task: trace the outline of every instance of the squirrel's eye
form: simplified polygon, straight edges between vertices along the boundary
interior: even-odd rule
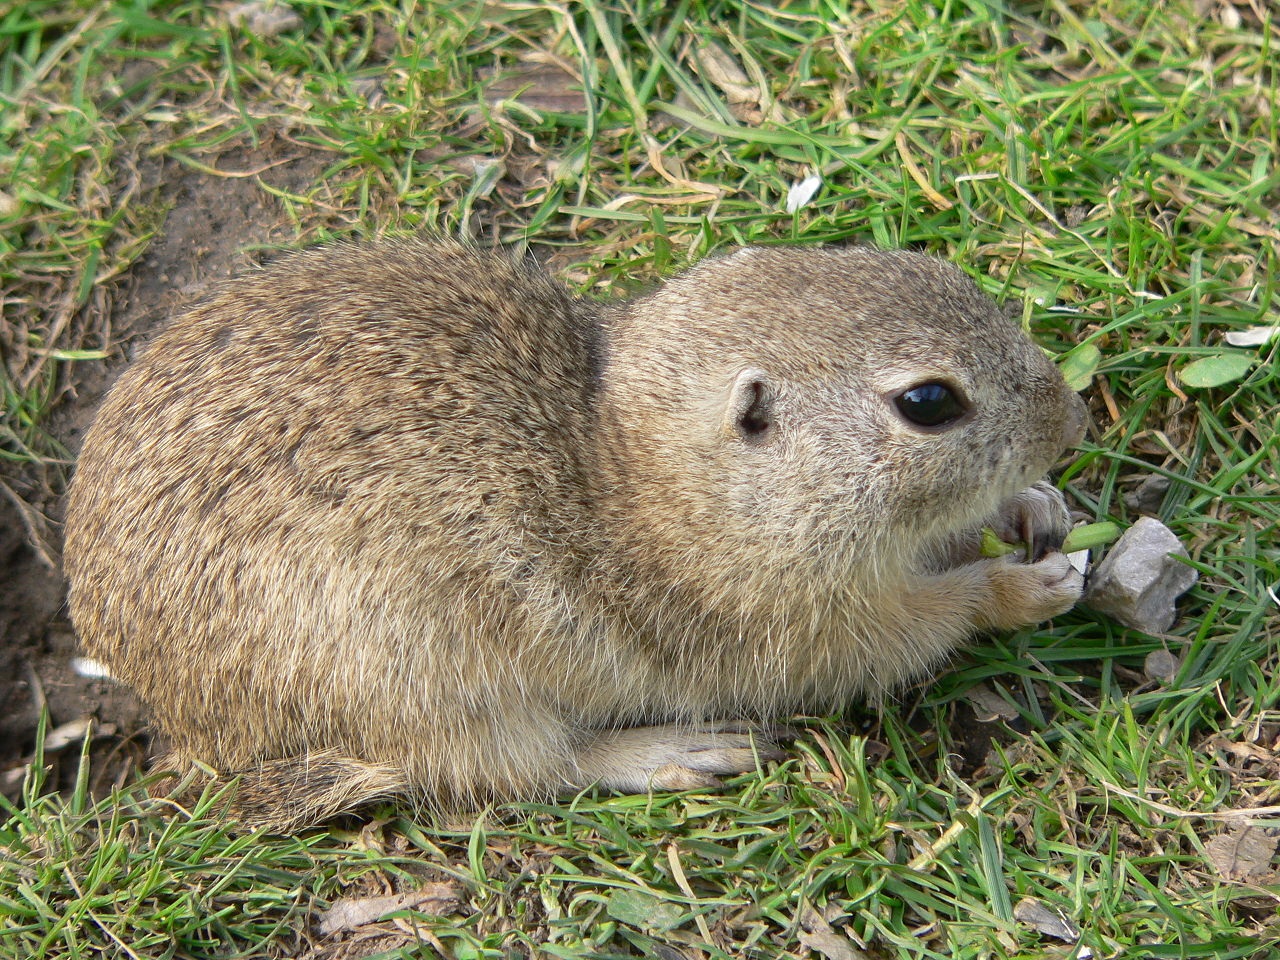
[[[900,414],[910,423],[924,427],[943,427],[959,419],[968,411],[968,406],[953,388],[938,382],[927,382],[909,388],[896,396],[894,402]]]

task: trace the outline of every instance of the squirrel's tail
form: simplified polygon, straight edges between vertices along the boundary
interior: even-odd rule
[[[269,833],[290,834],[379,800],[410,797],[415,793],[404,771],[392,766],[366,763],[332,750],[309,755],[263,761],[247,769],[223,773],[196,766],[178,755],[165,757],[153,764],[153,769],[171,769],[187,774],[175,792],[181,795],[197,794],[202,786],[224,784],[236,780],[228,795],[227,814],[246,828],[264,830]]]

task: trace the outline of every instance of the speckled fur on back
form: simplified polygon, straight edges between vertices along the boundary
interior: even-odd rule
[[[245,775],[245,810],[267,824],[288,829],[388,792],[441,808],[556,793],[598,782],[619,789],[687,785],[750,766],[761,750],[739,724],[829,708],[920,674],[976,630],[1034,623],[1070,606],[1080,587],[1059,553],[1026,563],[978,559],[969,535],[985,521],[1061,536],[1061,500],[1033,485],[1081,430],[1080,405],[1042,353],[953,267],[920,255],[856,249],[749,248],[705,262],[643,299],[606,307],[573,298],[529,264],[451,244],[403,241],[310,250],[231,283],[175,320],[115,386],[85,442],[68,509],[66,560],[73,618],[85,649],[148,701],[176,756]],[[946,429],[923,429],[903,418],[893,398],[917,383],[951,384],[970,409]]]

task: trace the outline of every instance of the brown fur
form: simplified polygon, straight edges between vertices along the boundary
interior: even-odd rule
[[[1034,484],[1082,429],[1081,405],[1043,354],[954,267],[920,255],[856,249],[751,248],[703,263],[645,298],[606,307],[573,298],[529,265],[450,244],[407,241],[310,250],[234,282],[177,319],[117,384],[86,440],[69,502],[66,557],[73,617],[85,648],[150,703],[176,754],[247,775],[244,805],[266,824],[289,829],[385,794],[403,794],[439,809],[555,793],[596,782],[625,791],[702,782],[776,754],[737,723],[834,708],[922,673],[975,631],[1032,624],[1069,608],[1081,584],[1058,552],[1030,564],[976,557],[974,530],[985,521],[1060,538],[1065,517],[1057,494]],[[894,413],[891,395],[926,380],[947,380],[966,393],[974,412],[948,429],[921,430]]]

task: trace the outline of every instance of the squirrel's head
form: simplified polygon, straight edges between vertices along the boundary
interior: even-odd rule
[[[945,536],[986,517],[1003,500],[1039,479],[1083,432],[1084,407],[1040,348],[956,267],[923,254],[856,248],[751,247],[705,261],[648,296],[624,305],[608,317],[601,416],[613,461],[627,464],[616,476],[618,491],[649,527],[704,555],[718,548],[756,563],[831,566],[907,562]]]

